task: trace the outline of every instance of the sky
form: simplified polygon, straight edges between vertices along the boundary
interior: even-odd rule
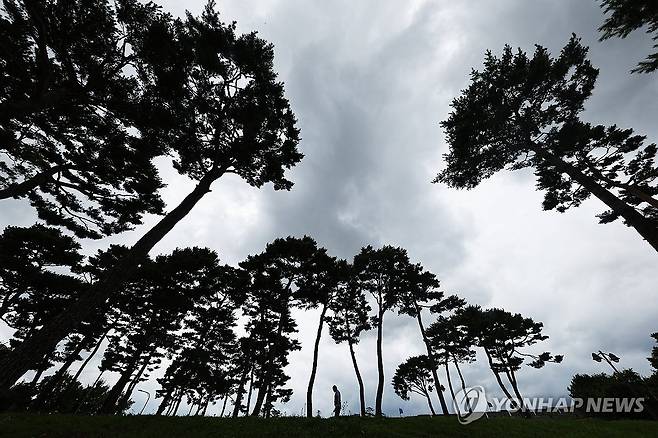
[[[411,258],[439,276],[444,290],[486,307],[500,307],[543,322],[549,339],[533,350],[566,355],[563,364],[549,364],[539,371],[525,366],[518,376],[520,389],[525,396],[564,396],[574,373],[608,372],[607,365],[591,361],[591,352],[601,349],[621,356],[621,366],[646,373],[658,307],[658,254],[631,229],[618,222],[600,226],[595,216],[606,208],[595,198],[564,214],[541,211],[542,193],[536,191],[532,171],[501,172],[469,192],[430,183],[443,164],[442,156],[448,149],[439,122],[447,118],[450,103],[468,83],[470,70],[480,68],[486,49],[500,54],[505,43],[531,52],[538,43],[557,55],[573,33],[582,38],[600,75],[583,117],[593,123],[631,127],[654,143],[658,138],[658,75],[636,75],[628,72],[651,51],[651,39],[638,31],[624,40],[598,41],[602,13],[596,0],[397,1],[219,0],[216,5],[227,22],[236,20],[239,32],[256,31],[275,46],[275,65],[302,130],[300,148],[306,157],[288,174],[295,184],[291,192],[276,192],[270,187],[255,189],[233,176],[224,177],[181,223],[151,253],[170,253],[175,247],[203,246],[215,249],[226,263],[236,264],[277,237],[311,235],[334,256],[350,259],[366,244],[406,247]],[[390,381],[399,362],[424,351],[416,321],[390,312],[384,320],[384,357],[386,381],[383,408],[387,415],[428,413],[426,401],[416,396],[405,402],[394,394]],[[320,348],[314,407],[328,416],[333,400],[331,385],[338,385],[349,412],[358,412],[358,389],[346,345],[335,345],[325,331]],[[277,407],[289,415],[302,413],[319,311],[295,312],[302,350],[292,354],[287,371],[294,394],[290,402]],[[374,332],[367,332],[356,349],[365,384],[367,405],[374,407],[377,378]],[[169,207],[176,205],[194,184],[175,172],[166,159],[157,161],[167,186],[162,193]],[[490,396],[501,395],[480,351],[476,363],[462,366],[467,385],[482,385]],[[4,201],[0,210],[0,226],[34,224],[35,214],[23,201]],[[158,218],[150,217],[137,230],[97,241],[84,241],[87,254],[113,243],[132,244]],[[175,15],[201,12],[204,1],[156,1]],[[152,394],[157,387],[153,379],[138,386]],[[137,392],[132,396],[139,411],[146,396]],[[92,366],[82,376],[91,383],[97,375]],[[151,399],[144,412],[153,412],[159,403]]]

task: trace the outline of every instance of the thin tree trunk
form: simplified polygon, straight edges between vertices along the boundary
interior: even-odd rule
[[[247,402],[245,412],[249,413],[251,406],[251,402],[253,389],[254,377],[254,372],[253,367],[250,373],[249,389],[247,398]]]
[[[462,391],[464,392],[464,395],[466,395],[466,388],[465,381],[462,374],[459,364],[455,357],[453,355],[453,362],[457,370],[460,379]],[[470,413],[472,413],[472,409],[470,405],[470,401],[466,396],[465,400],[467,409]]]
[[[269,348],[267,357],[268,359],[264,371],[260,380],[260,384],[255,406],[251,416],[259,416],[263,407],[263,403],[266,396],[269,396],[271,389],[273,371],[270,371],[273,366],[273,358],[272,351],[278,349],[278,345],[274,345]],[[284,324],[290,316],[289,313],[289,292],[292,281],[291,277],[285,289],[287,295],[282,302],[283,304],[277,331],[277,339],[281,339]]]
[[[172,397],[169,405],[165,414],[165,416],[170,416],[178,400],[180,392],[182,391],[182,388],[176,388]]]
[[[134,390],[142,376],[150,361],[148,356],[139,370],[131,382],[128,386],[127,390],[125,392],[122,396],[118,403],[118,406],[123,406],[130,398]]]
[[[157,416],[161,416],[170,401],[171,395],[173,391],[173,387],[170,387],[165,394],[164,393],[163,399],[158,408],[155,414]]]
[[[181,403],[184,395],[183,391],[181,389],[181,393],[180,393],[176,403],[175,408],[173,411],[172,416],[176,416]]]
[[[0,190],[0,200],[11,198],[20,198],[25,196],[38,187],[52,180],[52,176],[64,169],[61,165],[51,166],[50,168],[35,175],[20,183],[11,184],[5,188]]]
[[[73,382],[77,381],[83,370],[98,351],[102,343],[109,332],[109,330],[108,329],[101,337],[96,344],[93,350],[85,360],[80,367],[73,378]]]
[[[485,347],[485,352],[487,356],[490,368],[494,374],[497,381],[497,382],[507,398],[510,400],[514,400],[514,399],[507,389],[503,383],[501,379],[498,371],[496,371],[493,362],[491,355],[487,349]]]
[[[227,404],[229,397],[227,394],[224,398],[222,406],[222,409],[220,413],[220,417],[223,417],[226,409]],[[205,413],[208,406],[208,403],[206,403],[206,405],[204,408],[203,414],[205,417]]]
[[[510,369],[508,373],[507,374],[508,380],[509,380],[514,392],[517,397],[520,404],[521,411],[525,413],[526,411],[526,407],[522,396],[519,391],[518,386],[515,375],[514,376],[514,371]]]
[[[114,414],[124,389],[127,384],[129,383],[137,365],[141,355],[139,352],[132,355],[134,356],[127,365],[125,369],[121,374],[119,379],[109,391],[100,409],[100,413],[109,414]]]
[[[228,398],[228,394],[224,399],[222,410],[220,414],[220,417],[223,417],[227,403]],[[202,416],[206,416],[207,409],[210,403],[210,398],[207,399],[202,412]]]
[[[602,186],[592,178],[577,169],[567,162],[557,157],[552,153],[531,142],[529,147],[538,156],[553,166],[559,171],[566,174],[581,185],[588,191],[598,198],[616,213],[620,215],[626,222],[630,226],[634,228],[657,252],[658,250],[658,227],[632,207],[623,201],[611,192]]]
[[[436,412],[435,411],[428,392],[427,393],[426,391],[425,396],[427,400],[430,411],[432,416],[436,416]]]
[[[307,391],[307,396],[306,400],[307,404],[307,417],[312,419],[312,411],[313,403],[312,398],[313,388],[317,370],[318,355],[319,345],[321,338],[325,315],[328,307],[327,302],[323,306],[319,321],[314,347],[312,367],[311,375],[310,376]]]
[[[84,346],[84,338],[78,344],[73,352],[68,356],[66,360],[56,373],[53,375],[34,401],[34,405],[37,406],[43,402],[45,398],[49,397],[54,389],[56,389],[62,382],[69,368],[77,359]]]
[[[446,377],[448,384],[451,396],[452,396],[453,404],[455,408],[457,414],[460,414],[458,403],[457,403],[455,394],[451,379],[449,368],[448,360],[444,361],[444,365],[446,373]]]
[[[235,401],[232,416],[234,418],[238,417],[240,411],[242,407],[242,399],[244,391],[244,387],[246,379],[247,368],[245,367],[242,374],[240,379]]]
[[[210,189],[211,184],[223,174],[226,169],[213,169],[200,179],[194,190],[177,206],[136,242],[124,257],[100,280],[86,293],[81,295],[72,305],[55,317],[45,323],[39,330],[0,358],[0,398],[7,394],[11,386],[37,362],[48,353],[54,351],[58,343],[75,329],[77,325],[95,312],[104,311],[106,301],[112,296],[119,287],[134,271],[140,260],[147,256],[149,251],[181,220],[185,217]]]
[[[67,359],[62,366],[54,376],[53,381],[55,381],[55,386],[60,383],[61,379],[63,378],[65,374],[74,362],[77,361],[79,356],[83,349],[85,341],[83,338],[78,344],[75,349],[67,358]]]
[[[36,372],[30,384],[31,388],[36,388],[40,379],[44,372],[46,368],[46,366],[41,366]]]
[[[270,418],[271,412],[271,410],[273,406],[273,404],[271,400],[272,392],[272,387],[273,386],[269,385],[264,404],[264,408],[265,410],[264,414],[265,418]]]
[[[360,412],[361,417],[366,417],[365,394],[364,384],[358,366],[352,342],[348,339],[348,343],[353,365],[357,379],[359,387]]]
[[[91,387],[95,387],[101,379],[104,373],[104,369],[103,371],[101,371],[95,380]]]
[[[416,317],[423,341],[425,345],[431,368],[432,373],[435,383],[436,392],[439,399],[443,415],[448,415],[448,408],[443,394],[442,385],[438,375],[438,364],[425,330],[420,309],[416,305]]]
[[[377,333],[377,354],[378,376],[378,385],[376,395],[375,412],[375,416],[380,417],[383,415],[382,408],[382,404],[384,384],[384,372],[382,348],[383,326],[383,317],[384,313],[380,307],[378,312]]]

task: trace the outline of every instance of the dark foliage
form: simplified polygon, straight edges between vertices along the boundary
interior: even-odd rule
[[[439,173],[435,181],[445,183],[452,187],[471,189],[500,170],[533,168],[537,179],[537,188],[545,191],[543,209],[562,212],[579,205],[593,194],[610,208],[598,216],[603,224],[621,217],[658,251],[658,169],[656,165],[657,145],[644,143],[645,137],[633,134],[633,130],[610,126],[592,125],[579,119],[587,98],[591,95],[598,72],[587,58],[587,50],[574,35],[557,57],[552,57],[546,48],[537,46],[532,58],[519,49],[516,53],[507,45],[500,58],[487,51],[482,72],[475,70],[471,73],[471,83],[452,103],[453,110],[442,124],[451,150],[444,156],[448,166]]]
[[[601,41],[615,37],[625,38],[634,31],[646,27],[647,34],[652,34],[652,40],[658,41],[658,4],[653,0],[601,0],[601,7],[607,16],[604,22],[598,30],[602,32]],[[647,56],[646,60],[639,63],[637,67],[632,70],[632,72],[647,73],[655,71],[658,67],[658,51]],[[658,49],[658,42],[652,48]]]

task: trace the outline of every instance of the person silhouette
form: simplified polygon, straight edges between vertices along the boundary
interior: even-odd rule
[[[338,417],[340,415],[341,407],[341,395],[336,385],[333,385],[332,390],[333,388],[334,396],[334,417]]]

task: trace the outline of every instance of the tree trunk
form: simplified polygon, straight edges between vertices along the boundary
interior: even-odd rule
[[[61,383],[70,367],[77,359],[84,346],[85,341],[83,338],[78,344],[73,352],[68,356],[66,360],[57,372],[52,376],[48,382],[40,392],[38,396],[34,401],[34,405],[37,406],[43,402],[45,398],[49,397],[54,389],[56,389]]]
[[[559,171],[566,174],[581,185],[588,191],[598,198],[616,213],[620,215],[626,222],[630,226],[634,228],[657,252],[658,250],[658,229],[655,225],[636,210],[598,183],[594,179],[578,170],[570,164],[559,158],[543,148],[531,142],[529,147],[538,156],[553,166]]]
[[[328,305],[325,303],[323,306],[319,321],[314,347],[313,361],[311,374],[309,380],[307,391],[307,399],[306,397],[307,405],[307,417],[312,419],[312,409],[313,405],[312,400],[313,387],[316,375],[318,358],[318,353],[324,321]]]
[[[428,392],[427,393],[426,391],[425,396],[427,400],[430,411],[432,416],[436,416],[436,413],[432,404],[431,399]]]
[[[285,323],[290,317],[289,301],[290,297],[289,295],[292,278],[290,278],[285,289],[286,295],[282,301],[282,309],[279,320],[277,332],[277,342],[267,350],[267,362],[264,367],[261,378],[259,380],[259,389],[254,409],[251,416],[259,416],[263,408],[263,402],[265,401],[265,397],[270,395],[270,391],[272,390],[273,362],[274,359],[272,351],[277,351],[279,347],[278,340],[282,338],[283,327]]]
[[[120,377],[113,387],[109,391],[100,409],[100,413],[107,414],[115,414],[119,402],[124,389],[129,382],[133,374],[141,356],[141,352],[136,352],[126,366]]]
[[[220,413],[220,417],[223,417],[225,412],[229,396],[227,394],[224,398],[222,406],[222,409]],[[203,413],[204,416],[209,403],[209,399],[204,408]]]
[[[260,415],[264,400],[267,393],[269,384],[265,382],[261,382],[262,386],[259,387],[257,396],[254,408],[250,416],[256,417]]]
[[[32,380],[30,384],[31,388],[36,388],[41,377],[45,371],[47,366],[43,365],[37,370],[36,371],[35,375]]]
[[[459,407],[457,402],[453,386],[451,380],[451,378],[449,370],[449,365],[447,359],[444,363],[444,365],[446,373],[446,377],[453,402],[453,405],[455,409],[457,414],[461,414],[460,410],[459,412]]]
[[[60,165],[56,165],[35,175],[20,183],[11,184],[5,188],[0,190],[0,200],[11,198],[20,198],[27,195],[36,188],[50,181],[51,181],[52,176],[64,169],[64,167]]]
[[[251,407],[251,402],[253,390],[254,376],[254,374],[253,367],[250,373],[249,388],[249,389],[247,397],[247,402],[245,412],[247,412],[248,413]]]
[[[208,398],[205,403],[204,407],[202,411],[202,416],[206,416],[207,409],[210,403],[210,398]],[[224,399],[222,410],[220,414],[220,417],[223,417],[226,407],[228,398],[228,394]]]
[[[464,395],[466,395],[466,390],[465,381],[462,374],[459,364],[455,357],[453,355],[453,362],[458,373],[460,379],[462,391],[464,392]],[[466,406],[469,413],[472,413],[472,409],[470,405],[470,400],[467,398],[465,398]]]
[[[128,402],[135,388],[148,365],[150,361],[150,359],[148,356],[139,370],[128,387],[128,388],[122,396],[118,403],[118,406],[122,406],[123,404]]]
[[[378,313],[377,330],[377,354],[378,376],[378,385],[376,395],[375,412],[375,416],[380,417],[382,416],[382,403],[384,384],[384,371],[382,349],[383,321],[383,312],[380,305]]]
[[[109,332],[109,330],[108,329],[101,337],[96,344],[93,350],[85,360],[80,367],[76,373],[73,379],[73,382],[77,381],[80,375],[84,369],[90,361],[98,351],[102,343]]]
[[[185,393],[181,390],[175,405],[175,407],[172,413],[172,416],[176,416],[183,398],[184,394]]]
[[[173,387],[170,387],[166,392],[163,397],[163,399],[158,408],[155,414],[157,416],[163,415],[162,414],[169,403],[171,398],[171,395],[173,391]]]
[[[124,257],[100,280],[86,293],[82,295],[68,308],[44,324],[39,330],[0,358],[0,398],[6,395],[10,387],[37,362],[48,353],[54,350],[59,342],[76,328],[77,324],[88,319],[94,312],[103,311],[106,302],[131,273],[135,270],[141,259],[147,256],[149,251],[181,220],[186,216],[203,196],[210,191],[210,185],[224,173],[224,169],[213,169],[200,180],[193,191],[177,206],[136,242]]]
[[[522,412],[526,412],[526,407],[522,396],[519,391],[518,386],[515,375],[514,376],[514,371],[510,369],[508,373],[507,374],[508,379],[518,400],[520,404],[520,407]]]
[[[497,381],[497,382],[505,395],[509,400],[514,400],[514,399],[507,389],[503,383],[501,379],[498,371],[496,371],[493,362],[491,355],[487,349],[485,347],[485,352],[487,356],[490,368],[494,374]]]
[[[266,394],[264,405],[264,417],[266,418],[270,418],[271,412],[273,405],[273,403],[271,399],[272,395],[272,387],[273,386],[269,385],[268,390]]]
[[[364,385],[358,366],[352,342],[348,341],[349,348],[352,361],[359,387],[360,411],[361,418],[366,416],[365,395]]]
[[[245,367],[241,376],[239,383],[238,389],[236,393],[236,398],[232,415],[233,418],[237,418],[242,407],[242,399],[244,391],[244,387],[246,379],[247,368]]]
[[[437,395],[439,399],[443,415],[448,415],[448,408],[443,394],[442,385],[438,375],[438,365],[432,348],[428,338],[427,338],[420,310],[417,308],[416,316],[419,327],[426,349],[428,358],[430,362],[431,369],[435,384]]]
[[[165,416],[170,416],[173,411],[174,407],[175,407],[180,395],[182,391],[182,388],[176,388],[172,397],[169,405],[165,414]]]

